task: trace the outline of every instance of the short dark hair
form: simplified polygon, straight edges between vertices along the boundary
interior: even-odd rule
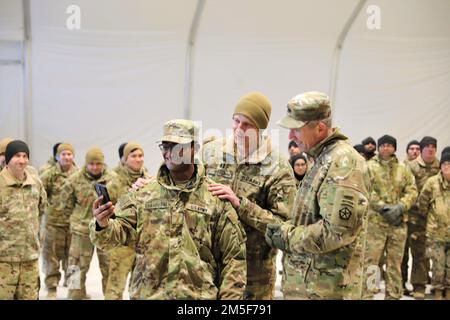
[[[292,147],[298,147],[297,143],[293,140],[291,140],[288,145],[288,149],[290,149]]]

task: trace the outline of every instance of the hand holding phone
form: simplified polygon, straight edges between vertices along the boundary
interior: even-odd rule
[[[103,196],[102,203],[103,205],[111,201],[110,198],[108,191],[105,185],[104,184],[96,183],[95,185],[95,189],[98,196]],[[114,219],[116,218],[115,214],[110,217],[110,218]]]

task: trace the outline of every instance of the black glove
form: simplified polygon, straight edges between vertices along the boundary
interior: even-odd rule
[[[401,203],[399,203],[395,205],[388,205],[382,206],[384,207],[379,210],[379,212],[386,220],[389,224],[396,226],[400,226],[403,220],[403,214],[405,210],[405,206]]]
[[[265,238],[266,242],[273,248],[275,248],[279,249],[283,251],[286,251],[286,246],[284,241],[282,237],[281,229],[281,225],[279,224],[268,224],[266,229]]]

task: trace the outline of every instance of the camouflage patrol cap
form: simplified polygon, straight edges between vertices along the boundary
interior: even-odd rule
[[[176,120],[171,120],[165,123],[163,129],[163,137],[159,140],[157,142],[165,141],[172,142],[180,144],[184,144],[189,143],[193,141],[198,141],[198,129],[194,122],[190,120],[180,119],[174,119]]]
[[[319,120],[329,118],[331,114],[330,98],[324,93],[314,91],[310,91],[297,95],[290,100],[287,105],[287,115],[276,123],[280,126],[289,129],[301,128],[309,121]]]

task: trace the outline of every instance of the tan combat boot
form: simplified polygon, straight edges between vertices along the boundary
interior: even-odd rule
[[[443,300],[443,290],[439,289],[435,289],[434,292],[434,300]]]
[[[423,286],[418,286],[414,288],[414,291],[413,295],[414,299],[419,300],[424,300],[425,298],[425,287]]]
[[[57,292],[56,288],[48,288],[47,293],[46,299],[49,300],[56,300],[57,296]]]

